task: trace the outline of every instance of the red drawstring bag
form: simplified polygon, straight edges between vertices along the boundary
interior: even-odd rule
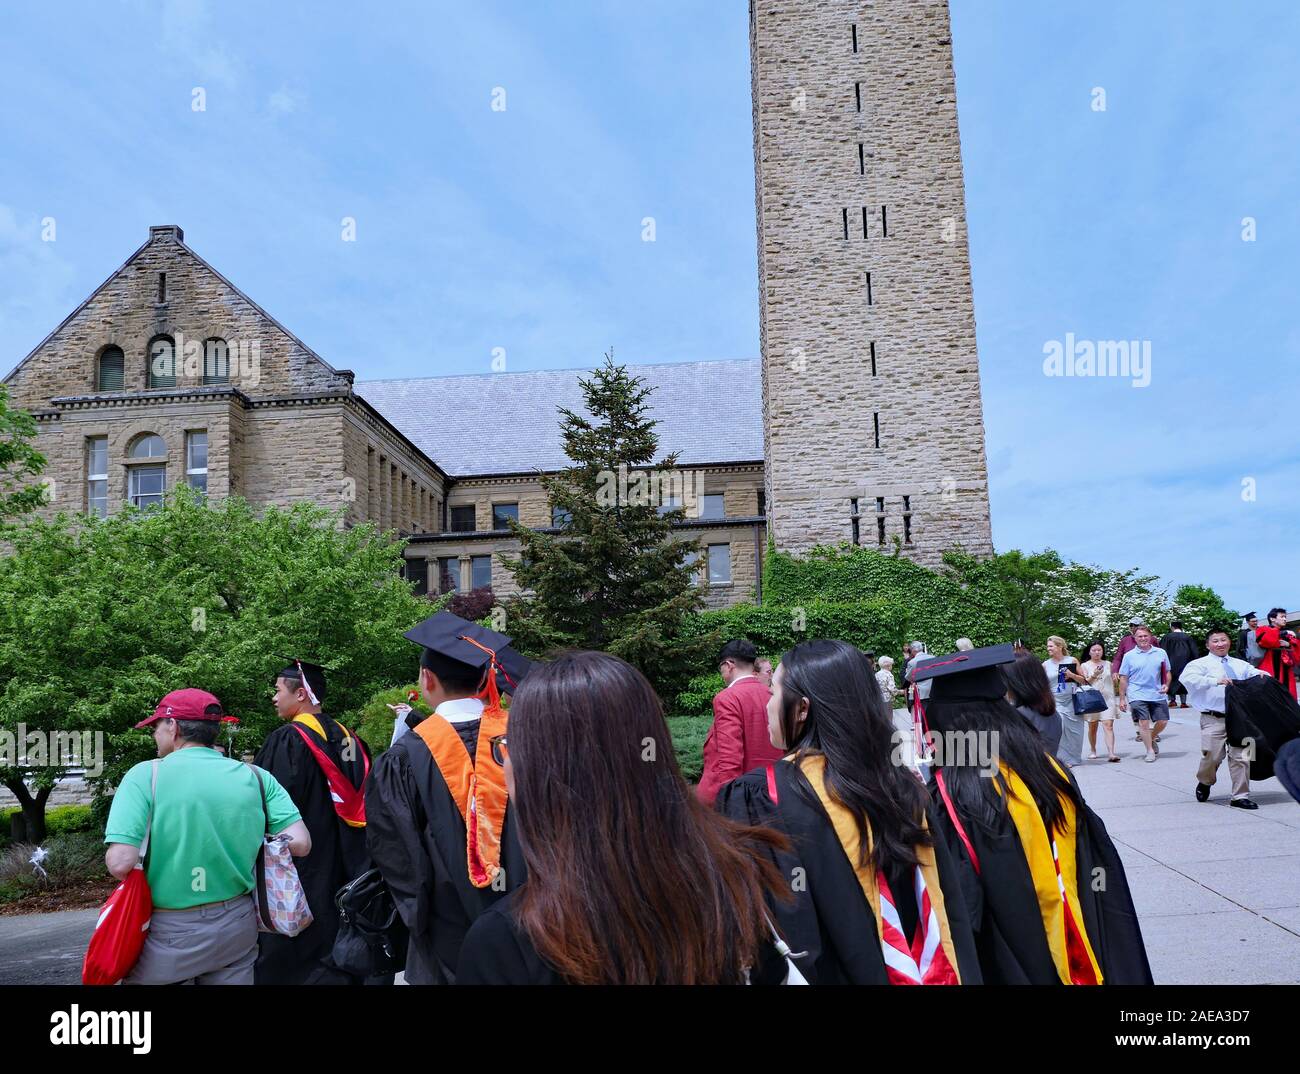
[[[101,910],[83,962],[82,979],[84,985],[114,985],[127,975],[137,962],[144,944],[152,915],[152,897],[143,866],[148,847],[158,763],[154,760],[150,810],[145,833],[140,849],[140,860],[127,877],[109,896]]]

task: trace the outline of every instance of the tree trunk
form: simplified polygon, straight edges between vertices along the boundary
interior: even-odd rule
[[[39,789],[34,798],[23,780],[10,780],[5,783],[6,787],[16,796],[20,804],[26,833],[25,837],[27,842],[38,844],[44,841],[46,837],[45,806],[53,786]]]

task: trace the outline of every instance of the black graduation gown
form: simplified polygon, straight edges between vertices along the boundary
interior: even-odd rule
[[[718,795],[718,810],[739,823],[777,828],[791,838],[792,852],[773,854],[774,862],[793,888],[794,902],[771,901],[771,908],[778,928],[793,952],[808,952],[795,963],[810,984],[889,984],[875,918],[831,822],[820,802],[800,796],[796,787],[802,782],[808,796],[815,794],[806,780],[790,763],[776,763],[775,772],[779,804],[774,806],[768,794],[766,769],[758,769],[724,786]],[[960,876],[943,840],[936,838],[934,850],[960,978],[964,984],[981,984],[980,970]],[[910,933],[916,918],[914,900],[897,898],[901,921]],[[891,881],[891,890],[912,890],[910,883]],[[928,824],[933,831],[937,822],[933,810],[927,809]]]
[[[1179,681],[1180,675],[1190,661],[1199,657],[1200,653],[1199,646],[1193,636],[1181,631],[1172,631],[1161,638],[1161,647],[1169,657],[1171,677],[1169,695],[1185,695],[1188,691]]]
[[[311,835],[312,849],[307,856],[294,859],[314,920],[297,938],[268,933],[259,934],[259,955],[255,970],[256,984],[357,984],[357,979],[334,968],[329,960],[338,928],[338,914],[334,899],[338,890],[369,867],[364,828],[351,827],[339,818],[333,806],[326,777],[296,727],[303,727],[355,786],[360,787],[369,751],[362,739],[357,739],[361,749],[350,761],[341,756],[345,737],[342,728],[326,715],[318,717],[327,737],[324,742],[305,724],[284,724],[271,732],[255,759],[256,765],[271,773],[290,795]]]
[[[505,874],[499,889],[474,887],[469,881],[466,857],[466,828],[458,807],[425,741],[412,731],[404,735],[377,760],[366,789],[367,843],[373,862],[379,868],[410,933],[405,978],[409,984],[455,983],[461,944],[476,918],[525,879],[525,866],[514,830],[512,811],[507,807],[501,841],[501,864]],[[454,724],[464,743],[476,743],[480,720]]]
[[[984,981],[989,984],[1060,984],[1060,979],[1051,956],[1026,856],[1009,812],[996,817],[991,811],[976,823],[963,817],[963,824],[980,861],[981,871],[976,875],[968,853],[943,806],[937,807],[938,826],[960,873],[975,929],[975,940]],[[1079,896],[1086,931],[1106,984],[1153,984],[1152,977],[1121,860],[1099,817],[1085,803],[1078,812],[1076,855]],[[932,798],[941,800],[932,782]],[[1104,891],[1092,890],[1104,882]]]
[[[1236,681],[1226,689],[1226,732],[1229,744],[1235,746],[1251,745],[1250,779],[1259,781],[1273,777],[1276,754],[1286,743],[1300,736],[1300,707],[1287,689],[1271,676],[1259,675]]]
[[[538,953],[530,938],[518,924],[514,909],[519,894],[517,888],[481,914],[471,927],[463,944],[457,983],[468,985],[565,985],[565,981]],[[758,958],[758,965],[751,971],[750,980],[754,985],[778,985],[785,982],[788,965],[772,944],[764,944]]]

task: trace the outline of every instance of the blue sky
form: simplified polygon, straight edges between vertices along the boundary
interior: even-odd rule
[[[745,0],[453,4],[127,3],[65,3],[7,11],[0,63],[0,360],[7,371],[144,240],[149,224],[180,223],[190,244],[334,364],[366,378],[488,371],[497,347],[511,370],[592,365],[609,345],[629,363],[757,356],[758,334],[748,42]],[[1238,607],[1300,603],[1290,559],[1300,508],[1296,407],[1300,228],[1300,9],[1289,3],[1042,3],[953,0],[953,32],[996,547],[1053,547],[1072,558],[1215,586]],[[1044,344],[1072,333],[1078,340],[1149,339],[1152,383],[1043,375]],[[356,218],[357,242],[340,242],[342,218]],[[40,241],[42,218],[56,219],[57,242]],[[642,242],[642,218],[655,218],[656,242]],[[1255,219],[1256,241],[1242,242],[1243,217]],[[194,87],[206,91],[206,112],[191,110]],[[494,88],[505,88],[505,111],[491,110]],[[1094,87],[1105,89],[1106,111],[1093,110]]]

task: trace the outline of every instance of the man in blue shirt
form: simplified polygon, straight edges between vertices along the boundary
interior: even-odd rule
[[[1120,711],[1128,711],[1131,698],[1133,715],[1138,719],[1140,736],[1146,748],[1146,763],[1154,762],[1159,752],[1156,739],[1166,726],[1169,718],[1167,696],[1170,679],[1169,659],[1164,650],[1154,645],[1150,628],[1139,624],[1134,631],[1135,648],[1125,653],[1120,665],[1117,700]]]

